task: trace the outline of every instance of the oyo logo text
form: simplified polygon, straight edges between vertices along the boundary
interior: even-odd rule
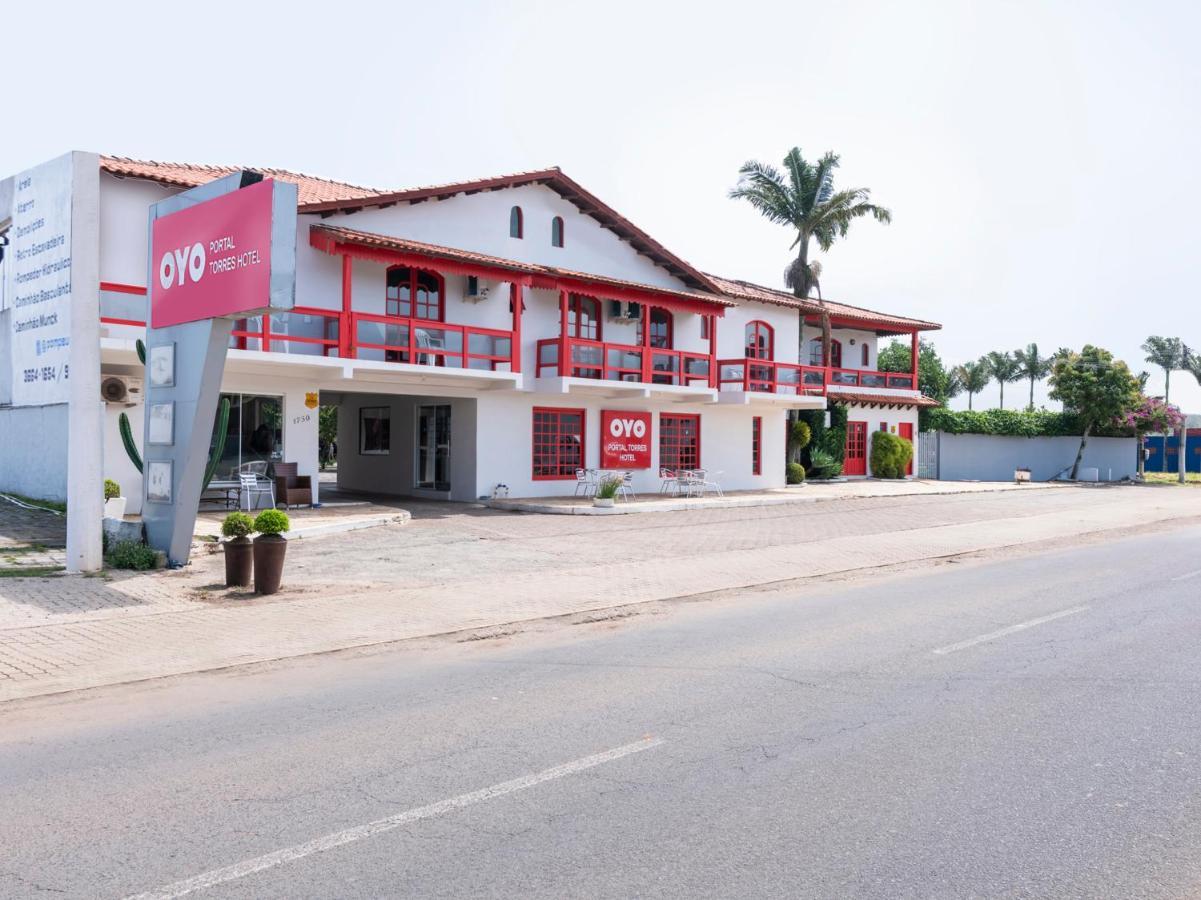
[[[206,260],[205,249],[202,243],[197,242],[193,245],[166,252],[160,260],[159,271],[160,284],[165,291],[173,286],[183,286],[188,279],[193,283],[198,282],[204,273]]]
[[[628,437],[643,438],[646,433],[646,422],[641,419],[613,418],[609,424],[609,430],[611,435],[616,438]]]

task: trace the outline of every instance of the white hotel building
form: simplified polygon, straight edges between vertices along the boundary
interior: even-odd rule
[[[905,335],[916,349],[918,334],[939,325],[829,301],[834,340],[831,360],[822,360],[818,302],[702,272],[675,255],[556,168],[507,176],[411,190],[375,190],[273,169],[262,174],[299,185],[296,304],[291,312],[244,320],[235,326],[222,387],[233,403],[219,478],[252,461],[297,462],[301,474],[318,474],[318,404],[339,407],[337,480],[342,490],[460,500],[488,497],[503,484],[511,497],[572,494],[580,467],[599,467],[601,411],[633,410],[651,413],[651,468],[633,473],[636,492],[657,493],[660,467],[703,468],[718,473],[726,491],[783,486],[787,411],[847,404],[849,418],[846,475],[865,475],[872,433],[882,428],[916,439],[917,407],[931,403],[917,389],[915,373],[881,373],[875,368],[879,338]],[[141,480],[121,446],[116,417],[126,411],[140,442],[139,365],[134,346],[146,323],[147,211],[159,199],[228,174],[234,169],[98,157],[98,336],[101,379],[124,379],[129,395],[121,399],[120,382],[108,382],[102,453],[103,475],[121,482],[132,513],[141,508]],[[66,454],[54,437],[66,430],[66,407],[6,410],[5,381],[13,367],[4,359],[0,379],[0,448],[12,463],[0,471],[0,489],[45,497],[66,496]],[[11,335],[0,311],[0,357]]]

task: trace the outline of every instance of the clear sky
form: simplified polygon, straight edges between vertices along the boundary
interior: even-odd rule
[[[406,187],[557,165],[687,260],[705,270],[779,286],[792,237],[726,196],[743,160],[778,161],[793,144],[812,157],[832,149],[842,154],[841,185],[866,186],[895,214],[891,227],[864,220],[823,261],[826,296],[945,323],[933,340],[948,363],[1036,341],[1044,351],[1092,342],[1111,348],[1137,371],[1148,367],[1138,346],[1148,334],[1171,334],[1201,348],[1197,210],[1201,195],[1201,57],[1196,46],[1201,6],[1183,2],[932,2],[632,3],[295,3],[281,4],[63,3],[8,3],[0,26],[0,47],[8,72],[0,169],[6,175],[72,148],[161,160],[286,167],[378,187]],[[1201,388],[1183,371],[1173,378],[1173,399],[1201,414]],[[1010,407],[1024,394],[1015,384],[1006,391]],[[995,385],[981,400],[995,404]]]

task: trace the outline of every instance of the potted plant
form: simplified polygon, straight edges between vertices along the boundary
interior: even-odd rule
[[[254,579],[255,592],[265,595],[277,593],[280,586],[287,542],[283,534],[290,530],[290,521],[285,513],[277,509],[262,510],[254,520],[253,527],[258,534],[253,543]]]
[[[593,501],[594,507],[607,508],[614,508],[616,495],[623,483],[623,477],[615,474],[611,474],[601,477]]]
[[[247,587],[251,585],[253,566],[253,545],[248,536],[255,530],[255,522],[248,514],[241,512],[232,512],[223,519],[221,529],[222,535],[229,539],[223,543],[225,562],[226,587]]]
[[[126,506],[126,499],[121,494],[121,488],[118,482],[111,479],[104,479],[104,504],[103,517],[108,518],[123,519]]]

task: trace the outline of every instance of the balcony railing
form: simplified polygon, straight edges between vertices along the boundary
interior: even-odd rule
[[[832,368],[830,371],[829,384],[834,385],[913,390],[914,385],[912,373],[900,373],[871,370]]]
[[[365,313],[352,313],[355,358],[477,370],[508,370],[512,363],[512,332],[415,319],[405,319]]]
[[[574,338],[551,338],[537,341],[536,377],[558,374],[561,348],[566,345],[568,355],[567,376],[579,378],[681,386],[710,384],[713,361],[709,355],[676,350],[610,343]]]
[[[261,350],[299,355],[335,357],[340,356],[340,314],[328,310],[299,307],[285,313],[277,313],[237,320],[231,334],[229,346],[234,349]]]
[[[721,360],[718,365],[720,390],[739,390],[790,395],[824,393],[826,369],[820,367],[806,366],[760,359],[745,358]]]

